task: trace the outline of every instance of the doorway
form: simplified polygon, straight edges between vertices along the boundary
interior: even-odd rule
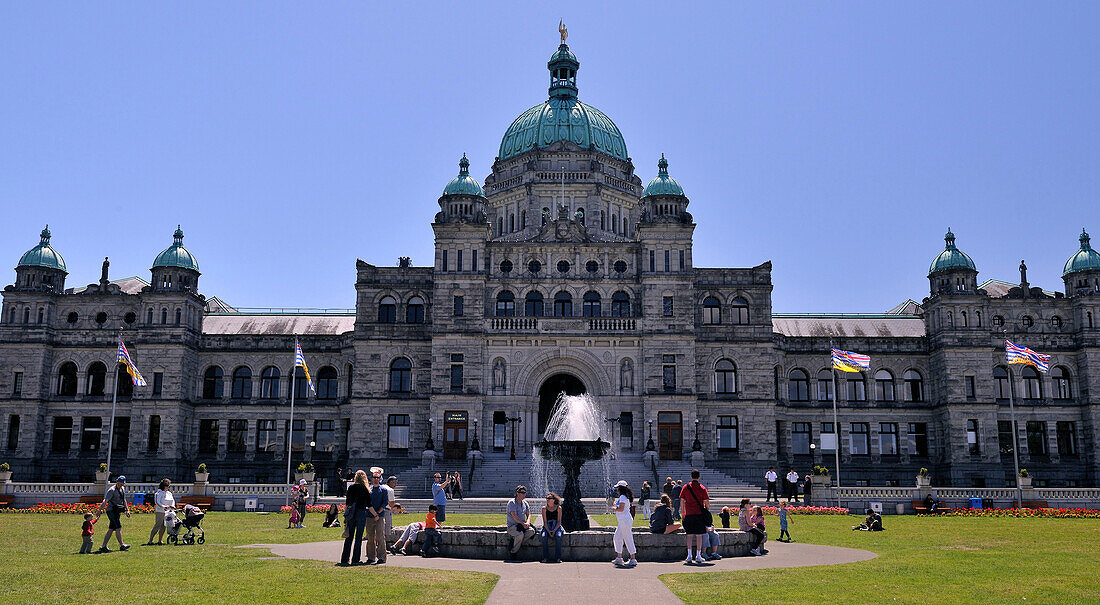
[[[586,387],[578,378],[569,374],[555,374],[545,381],[539,390],[538,434],[544,433],[559,394],[563,392],[567,395],[580,395],[586,393]]]
[[[443,449],[444,459],[453,460],[465,460],[467,451],[468,423],[468,413],[464,411],[445,412],[444,421],[444,440]]]
[[[678,460],[682,458],[683,442],[682,413],[678,412],[658,412],[658,446],[660,460]]]

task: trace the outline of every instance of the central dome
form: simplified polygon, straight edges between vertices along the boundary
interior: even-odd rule
[[[514,120],[503,136],[498,155],[498,160],[506,160],[535,148],[544,148],[560,141],[569,141],[583,148],[591,148],[625,161],[628,157],[625,141],[619,129],[608,116],[596,108],[577,100],[576,72],[579,68],[579,62],[564,41],[547,64],[551,74],[550,99],[527,110]]]

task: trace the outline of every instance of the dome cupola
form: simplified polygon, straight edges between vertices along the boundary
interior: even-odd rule
[[[198,272],[199,268],[197,260],[183,245],[184,233],[178,225],[176,230],[173,235],[173,244],[158,255],[153,264],[152,268],[180,268]]]
[[[969,256],[957,248],[955,242],[955,236],[949,228],[945,236],[945,249],[931,262],[929,274],[959,269],[976,271],[976,265]]]
[[[661,221],[691,223],[692,217],[686,211],[688,199],[679,183],[668,174],[668,163],[663,153],[658,163],[658,175],[647,185],[643,191],[641,200],[644,205],[641,222],[648,223]]]
[[[1063,273],[1066,295],[1071,296],[1092,293],[1100,296],[1100,253],[1091,247],[1089,234],[1083,229],[1079,237],[1080,247],[1065,263]]]
[[[47,224],[40,234],[40,243],[36,246],[28,251],[21,257],[17,267],[38,267],[57,270],[67,272],[66,264],[61,255],[50,245],[51,234]]]
[[[459,174],[448,183],[438,201],[441,210],[436,216],[435,223],[462,222],[485,222],[484,206],[485,202],[484,192],[480,184],[469,173],[469,161],[464,153],[459,162]]]
[[[64,284],[67,273],[66,263],[62,257],[50,244],[51,233],[47,226],[40,232],[40,243],[22,255],[16,268],[16,288],[22,290],[51,290],[57,292],[64,290]]]
[[[683,196],[684,192],[680,184],[668,174],[668,163],[663,153],[658,163],[658,174],[645,188],[643,192],[642,197],[662,195]]]
[[[464,153],[459,162],[460,169],[458,175],[451,180],[446,186],[443,192],[443,196],[452,195],[468,195],[484,197],[484,192],[480,184],[469,173],[469,161]]]
[[[945,248],[931,263],[928,276],[932,295],[957,294],[973,294],[977,292],[977,276],[978,272],[975,264],[969,256],[957,248],[955,244],[955,236],[949,228],[945,236]]]
[[[197,282],[200,274],[197,259],[183,245],[184,233],[178,225],[173,235],[173,244],[158,255],[155,260],[151,269],[152,275],[152,288],[157,291],[197,291]]]

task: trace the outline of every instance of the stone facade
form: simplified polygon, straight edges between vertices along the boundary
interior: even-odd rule
[[[483,188],[467,174],[467,163],[439,200],[432,266],[379,266],[357,260],[356,308],[345,313],[242,312],[200,293],[197,263],[185,249],[158,256],[149,282],[135,278],[110,282],[105,265],[99,284],[66,289],[64,266],[21,265],[0,309],[0,442],[19,479],[86,480],[105,457],[114,373],[96,385],[95,364],[112,367],[120,333],[149,384],[119,398],[118,417],[127,419],[113,467],[136,477],[183,476],[206,461],[217,481],[278,482],[285,475],[293,342],[300,341],[318,392],[297,391],[294,463],[309,459],[328,477],[336,466],[379,464],[394,471],[414,467],[429,442],[445,458],[464,459],[475,440],[486,456],[508,456],[512,444],[529,453],[558,391],[587,391],[601,402],[620,460],[640,460],[650,440],[666,460],[688,458],[696,438],[708,466],[756,483],[768,467],[835,466],[831,445],[833,380],[827,359],[831,345],[871,356],[867,373],[837,377],[842,480],[845,485],[910,485],[919,467],[928,467],[939,485],[999,487],[1013,480],[1011,443],[1003,344],[1005,338],[1050,354],[1052,372],[1032,380],[1012,365],[1021,463],[1040,485],[1096,486],[1100,464],[1096,435],[1100,417],[1100,273],[1068,272],[1064,294],[1004,282],[979,283],[973,263],[950,244],[930,270],[930,296],[880,315],[782,315],[771,311],[771,262],[748,268],[700,268],[693,265],[690,203],[661,160],[659,176],[645,188],[631,163],[574,133],[533,142],[497,158]],[[551,102],[567,106],[576,99],[574,58],[567,49],[552,73]],[[602,125],[601,140],[618,151],[614,126]]]

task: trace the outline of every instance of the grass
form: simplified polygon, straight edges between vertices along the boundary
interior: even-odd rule
[[[425,603],[483,603],[498,579],[496,575],[432,570],[429,582],[423,570],[380,567],[342,569],[321,561],[261,559],[272,555],[267,550],[234,547],[257,543],[299,543],[340,539],[341,529],[321,528],[321,514],[308,515],[306,529],[286,530],[287,516],[275,514],[210,512],[205,521],[206,545],[140,547],[147,539],[153,515],[135,515],[124,523],[124,536],[133,549],[120,553],[112,536],[112,554],[79,555],[81,517],[77,515],[0,515],[0,558],[9,562],[9,570],[0,584],[0,603],[102,603],[114,605],[145,594],[151,601],[173,603],[229,603],[330,602],[355,593],[382,602]],[[455,523],[486,524],[490,517],[502,525],[499,515],[453,515]],[[108,520],[104,516],[96,526],[96,547],[100,544]],[[395,524],[406,524],[421,517],[409,514],[395,518]]]
[[[881,603],[1096,603],[1100,598],[1095,576],[1098,568],[1095,544],[1100,537],[1100,524],[1090,519],[1002,519],[895,516],[885,516],[886,532],[852,532],[849,527],[859,521],[858,517],[796,516],[790,530],[798,542],[859,548],[878,553],[877,559],[845,565],[698,574],[668,574],[660,578],[686,604],[737,603]],[[774,540],[779,525],[773,520],[768,532]]]

